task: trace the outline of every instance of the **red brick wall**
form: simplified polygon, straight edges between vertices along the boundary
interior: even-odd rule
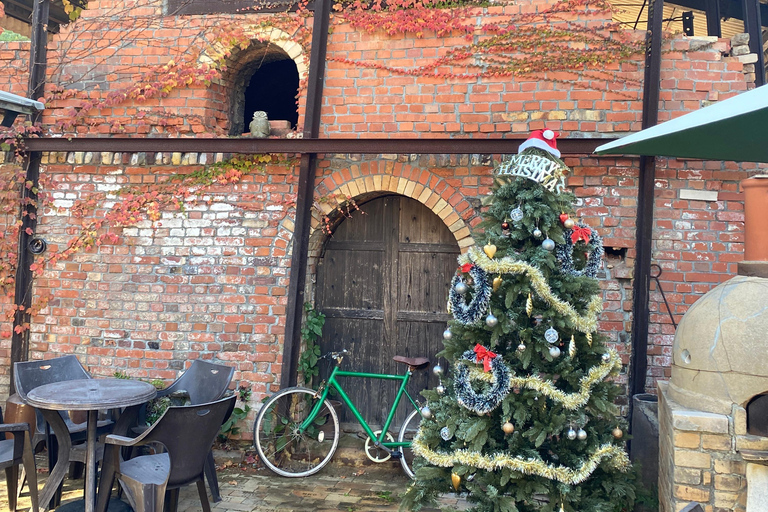
[[[77,353],[95,374],[110,375],[119,369],[138,377],[173,379],[188,360],[199,357],[236,365],[235,381],[253,387],[255,403],[279,382],[294,210],[288,206],[295,193],[296,170],[277,167],[250,177],[243,185],[217,190],[211,202],[202,201],[182,216],[166,215],[154,230],[149,224],[122,231],[121,243],[80,254],[48,271],[36,284],[39,294],[49,289],[56,299],[33,326],[31,358]],[[397,137],[500,137],[545,127],[563,131],[563,136],[611,136],[639,128],[641,61],[621,65],[620,84],[594,80],[572,84],[553,74],[537,80],[464,80],[404,76],[332,62],[328,66],[322,115],[322,136]],[[704,291],[733,275],[735,262],[741,259],[743,220],[738,184],[749,172],[733,164],[661,159],[658,165],[653,259],[662,269],[662,288],[677,320]],[[490,158],[480,155],[384,156],[376,157],[334,156],[321,159],[316,194],[319,198],[401,193],[420,199],[443,218],[460,242],[469,243],[469,229],[478,222],[479,199],[491,184]],[[599,229],[609,250],[603,282],[605,308],[600,325],[628,362],[638,167],[634,158],[567,157],[573,173],[568,182],[578,197],[581,218]],[[123,48],[115,45],[133,18],[127,16],[97,41],[75,39],[71,28],[52,38],[52,80],[66,80],[66,76],[84,77],[88,95],[102,94],[128,84],[142,66],[163,63],[203,40],[199,36],[219,17],[166,17],[146,29],[136,20],[135,45]],[[128,183],[154,183],[170,173],[192,169],[215,155],[182,155],[50,154],[42,172],[51,178],[60,210],[45,211],[38,231],[56,244],[65,244],[77,221],[66,210],[78,199]],[[97,124],[78,131],[166,134],[170,123],[182,135],[227,128],[229,90],[246,54],[234,53],[228,74],[210,85],[175,89],[168,97],[144,103],[114,105],[94,114]],[[662,62],[661,121],[748,88],[739,60],[725,57],[727,41],[676,40]],[[455,41],[448,38],[409,39],[372,36],[337,25],[329,42],[329,57],[374,58],[404,66],[416,66]],[[659,291],[651,293],[648,390],[669,372],[673,328]],[[17,50],[26,51],[28,45],[13,42],[0,52],[0,68],[26,69]],[[97,54],[60,68],[61,55],[87,49],[88,44],[100,45]],[[61,118],[63,107],[77,105],[80,99],[49,101],[46,126]],[[23,93],[24,74],[0,74],[0,88]],[[680,200],[682,190],[718,191],[717,202]],[[182,118],[138,121],[138,111],[159,107]],[[7,370],[7,339],[0,346],[0,371]],[[83,21],[101,12],[92,1]],[[312,257],[324,239],[316,230]]]

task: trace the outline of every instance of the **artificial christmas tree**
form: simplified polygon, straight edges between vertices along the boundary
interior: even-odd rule
[[[623,430],[613,401],[622,390],[608,378],[622,368],[618,353],[605,347],[596,329],[602,305],[596,275],[602,263],[602,241],[594,229],[572,219],[575,196],[565,190],[564,177],[568,169],[559,157],[554,132],[538,130],[522,146],[518,155],[505,159],[497,169],[493,194],[486,199],[480,247],[473,247],[459,258],[460,266],[452,282],[448,306],[454,317],[444,334],[444,355],[452,365],[447,371],[436,368],[442,384],[424,394],[430,414],[423,419],[413,444],[417,477],[404,498],[404,508],[417,510],[451,488],[466,495],[477,511],[608,512],[630,510],[634,495],[633,482],[626,472],[631,467],[623,446]]]

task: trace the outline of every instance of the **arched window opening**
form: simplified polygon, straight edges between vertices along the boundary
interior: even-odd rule
[[[271,134],[281,136],[296,128],[298,117],[296,101],[299,85],[299,72],[296,64],[283,49],[276,45],[264,44],[254,44],[247,50],[233,54],[233,62],[229,69],[232,75],[229,118],[230,122],[230,135],[238,136],[249,132],[249,125],[256,111],[265,111],[272,127]],[[284,123],[273,123],[281,120]]]
[[[291,58],[262,65],[255,71],[245,91],[244,126],[247,127],[250,122],[255,111],[265,111],[269,120],[284,120],[290,122],[290,129],[295,128],[298,120],[298,114],[296,104],[296,96],[299,85],[299,74],[295,63]]]

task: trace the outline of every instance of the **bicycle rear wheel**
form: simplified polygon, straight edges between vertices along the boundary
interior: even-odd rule
[[[413,410],[403,423],[400,429],[398,437],[398,442],[411,442],[415,436],[419,428],[422,418],[421,413],[417,410]],[[400,460],[404,471],[410,478],[414,478],[413,465],[413,461],[415,456],[410,446],[400,446],[401,456]]]
[[[254,443],[261,460],[270,470],[284,477],[302,477],[311,475],[321,470],[332,458],[338,445],[340,431],[338,417],[330,402],[325,399],[316,418],[308,428],[301,432],[299,427],[309,415],[318,400],[313,390],[295,387],[282,390],[270,398],[259,411],[254,427]]]

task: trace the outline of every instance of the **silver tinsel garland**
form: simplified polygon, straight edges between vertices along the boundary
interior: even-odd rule
[[[564,231],[565,244],[557,244],[555,250],[555,254],[560,266],[561,272],[575,276],[585,276],[591,278],[595,278],[602,264],[602,260],[604,253],[602,238],[597,234],[596,230],[582,223],[576,224],[582,228],[590,228],[590,235],[588,243],[591,248],[586,264],[583,270],[577,270],[574,265],[573,254],[574,244],[571,237],[572,230],[568,229]]]
[[[476,355],[474,351],[468,350],[456,361],[455,390],[458,404],[478,414],[489,413],[498,407],[510,390],[511,371],[499,355],[491,360],[491,372],[493,376],[488,390],[484,393],[479,394],[473,389],[469,378],[470,370],[468,366],[464,361],[476,362]]]
[[[474,285],[470,288],[474,290],[474,295],[467,305],[463,294],[458,293],[455,289],[456,284],[460,281],[461,277],[458,275],[454,276],[449,293],[449,303],[450,311],[456,320],[465,325],[470,325],[478,322],[487,310],[489,305],[492,289],[488,279],[488,274],[481,268],[477,265],[473,265],[469,271],[469,275],[473,278]]]

